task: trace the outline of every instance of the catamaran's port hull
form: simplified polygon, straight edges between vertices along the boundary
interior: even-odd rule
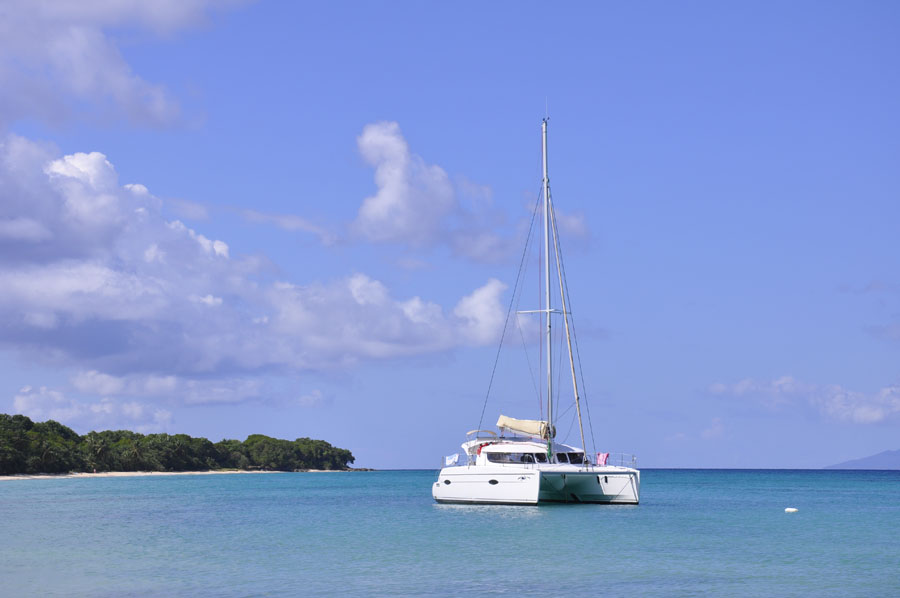
[[[640,474],[638,470],[621,467],[599,467],[586,470],[550,471],[527,468],[457,466],[442,469],[437,482],[433,486],[433,498],[440,503],[479,504],[514,504],[535,505],[545,503],[639,504]]]

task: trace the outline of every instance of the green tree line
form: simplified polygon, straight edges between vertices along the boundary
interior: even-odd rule
[[[196,438],[183,434],[142,434],[125,430],[91,432],[82,436],[56,421],[34,422],[26,416],[0,414],[0,475],[48,473],[129,471],[192,471],[216,469],[257,469],[283,471],[306,469],[344,470],[355,460],[350,451],[335,447],[326,441],[302,438],[291,441],[255,434],[243,441],[227,439],[214,443],[205,438]]]

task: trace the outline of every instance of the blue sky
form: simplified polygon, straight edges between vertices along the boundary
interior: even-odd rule
[[[646,467],[817,467],[897,447],[900,418],[900,74],[900,10],[894,2],[614,3],[362,3],[59,1],[5,2],[0,18],[0,411],[58,420],[78,430],[121,428],[240,439],[251,433],[324,438],[354,452],[359,467],[433,467],[478,423],[540,176],[540,121],[549,108],[551,178],[561,229],[597,450],[633,452]],[[528,364],[538,361],[533,326],[505,342],[485,418],[540,416]],[[536,308],[537,282],[526,280],[519,309]]]

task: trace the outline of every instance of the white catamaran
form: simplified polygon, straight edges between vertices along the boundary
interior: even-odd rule
[[[458,454],[447,458],[432,489],[434,499],[441,503],[504,504],[536,504],[549,502],[639,504],[640,472],[620,459],[620,465],[608,464],[608,453],[598,453],[596,460],[586,457],[584,449],[555,442],[556,431],[553,421],[553,385],[551,315],[562,316],[567,343],[581,443],[585,447],[579,391],[572,345],[567,298],[560,261],[559,244],[549,185],[547,150],[547,118],[542,123],[543,203],[544,309],[523,313],[543,313],[546,318],[545,343],[547,380],[547,420],[520,420],[501,415],[496,423],[501,435],[485,430],[470,431],[463,445],[465,463],[460,463]],[[556,270],[558,274],[561,306],[553,310],[551,300],[551,245],[556,258]],[[634,465],[633,456],[628,464]]]

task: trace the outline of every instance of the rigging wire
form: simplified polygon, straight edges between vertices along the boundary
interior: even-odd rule
[[[556,332],[557,336],[557,366],[556,371],[557,375],[557,379],[555,383],[556,396],[555,406],[556,404],[555,413],[559,408],[560,398],[562,385],[561,382],[562,361],[563,349],[563,339],[564,337],[563,330],[559,330]],[[558,326],[557,328],[562,328]]]
[[[587,399],[587,393],[584,378],[582,361],[580,355],[580,350],[577,339],[577,333],[574,320],[574,309],[571,305],[571,296],[569,292],[564,260],[562,256],[561,242],[557,235],[557,245],[560,245],[559,253],[560,257],[560,265],[566,297],[568,297],[569,307],[569,313],[572,332],[581,383],[582,396],[585,400],[585,404],[588,418],[593,451],[596,452],[596,445],[590,409],[590,403]],[[558,226],[555,216],[555,212],[552,212],[554,219],[554,226]]]
[[[558,227],[555,210],[552,209],[552,195],[548,203],[550,207],[551,224],[553,232],[553,247],[556,258],[556,268],[561,286],[560,292],[568,299],[568,288],[563,286],[563,277],[561,247],[559,242]],[[563,338],[568,336],[569,326],[565,324],[565,336],[562,330],[558,331],[557,374],[557,388],[556,404],[558,408],[562,392],[562,385],[561,381],[562,369]],[[577,384],[574,378],[574,369],[573,371],[573,390],[574,400],[560,416],[558,421],[561,421],[563,416],[571,410],[572,406],[577,406],[579,396]],[[568,322],[571,309],[569,303],[564,299],[561,306],[565,323]],[[574,413],[564,438],[567,440],[576,419]],[[567,352],[571,360],[572,358],[570,343]],[[581,430],[580,415],[580,410],[578,414],[579,426]],[[583,431],[582,432],[582,444],[584,444]]]
[[[576,417],[574,413],[570,419],[570,422],[568,430],[567,430],[564,442],[568,442],[568,438],[571,433],[577,418]],[[567,408],[567,412],[572,408],[571,404],[568,410]],[[581,449],[584,450],[586,449]]]
[[[530,360],[530,356],[524,334],[522,328],[520,314],[517,313],[515,323],[517,329],[518,329],[524,352],[529,373],[534,391],[540,407],[542,406],[541,395],[539,388],[536,382],[534,369]],[[524,292],[525,285],[523,284],[518,286],[518,290],[515,301],[516,311],[521,307],[521,298]],[[534,236],[530,233],[526,241],[525,251],[526,255],[530,253]],[[524,262],[524,268],[520,276],[527,277],[529,262],[526,258]],[[538,203],[540,200],[540,191],[538,197]]]
[[[521,299],[525,291],[525,284],[530,262],[527,257],[533,249],[535,236],[534,232],[537,212],[541,202],[542,196],[542,187],[538,192],[532,214],[532,219],[528,236],[526,240],[524,267],[519,276],[524,283],[518,286],[516,305],[517,311],[521,306]],[[520,322],[520,314],[516,313],[516,322],[523,345],[523,350],[525,354],[529,373],[538,403],[540,413],[542,418],[543,409],[542,393],[535,377],[535,370],[531,363],[526,340]],[[540,261],[538,264],[538,271],[540,271]],[[540,341],[537,345],[541,348]]]
[[[491,374],[490,379],[477,429],[481,429],[484,415],[495,375],[506,332],[509,322],[510,316],[516,297],[516,291],[519,286],[519,282],[528,247],[532,236],[532,231],[534,227],[534,223],[536,212],[536,207],[532,216],[532,220],[519,266],[517,276],[500,339]],[[538,203],[542,194],[538,194]]]

